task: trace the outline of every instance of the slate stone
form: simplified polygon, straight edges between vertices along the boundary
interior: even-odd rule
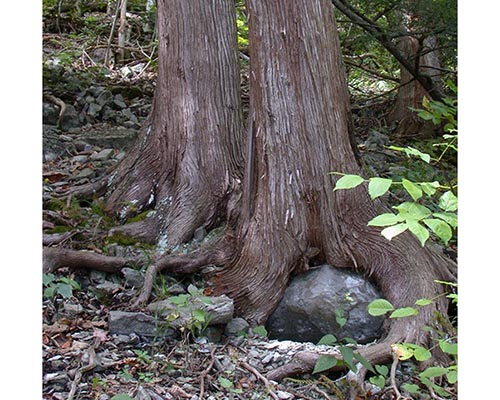
[[[175,336],[172,329],[167,329],[166,324],[158,319],[144,313],[138,312],[110,311],[109,314],[108,325],[109,331],[111,335],[126,335],[135,334],[141,336],[153,337],[156,336]]]
[[[66,131],[70,129],[75,128],[80,126],[80,120],[79,115],[74,106],[70,105],[66,105],[66,107],[61,119],[61,130]]]
[[[90,158],[93,161],[104,161],[110,159],[115,149],[109,148],[101,150],[97,153],[91,155]]]
[[[241,333],[248,333],[249,331],[250,325],[245,319],[237,317],[228,322],[225,328],[224,334],[229,337],[237,336]]]
[[[378,290],[368,281],[363,277],[349,270],[336,268],[328,265],[323,265],[293,278],[277,308],[270,317],[266,326],[270,339],[288,340],[317,343],[325,334],[332,334],[338,339],[351,338],[360,343],[367,343],[379,338],[382,334],[383,317],[371,317],[367,311],[368,303],[382,296]],[[335,310],[339,310],[340,315],[346,319],[346,324],[340,327]]]

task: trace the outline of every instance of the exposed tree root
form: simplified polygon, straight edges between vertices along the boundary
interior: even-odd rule
[[[146,262],[145,257],[115,257],[103,255],[87,251],[79,250],[74,250],[59,248],[43,247],[43,271],[46,273],[55,271],[60,268],[66,267],[72,269],[92,269],[111,273],[118,272],[124,267]]]
[[[224,233],[222,237],[215,237],[193,252],[188,254],[168,254],[160,257],[149,266],[146,271],[144,284],[139,295],[131,307],[138,308],[146,304],[150,297],[152,292],[154,281],[158,273],[162,271],[167,271],[179,274],[191,274],[199,271],[204,267],[211,264],[220,265],[226,264],[233,254],[228,250],[232,248],[232,236]]]

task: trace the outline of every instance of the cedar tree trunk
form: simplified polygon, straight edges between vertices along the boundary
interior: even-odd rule
[[[421,297],[432,298],[442,291],[433,279],[448,279],[446,261],[430,248],[422,248],[412,236],[404,234],[388,242],[378,230],[367,226],[368,220],[389,209],[380,201],[371,202],[365,187],[333,192],[335,178],[331,171],[361,174],[349,140],[349,99],[332,5],[329,0],[249,0],[250,61],[250,87],[252,128],[248,138],[247,157],[242,213],[235,229],[238,247],[232,260],[214,282],[220,290],[234,299],[237,311],[254,323],[263,323],[278,304],[291,274],[305,271],[312,256],[338,267],[354,268],[372,276],[388,300],[398,307],[411,305]],[[423,324],[432,324],[436,308],[446,314],[445,302],[424,309],[418,316],[392,322],[389,339],[392,343],[403,340],[425,341],[427,333],[418,330]],[[386,358],[391,351],[386,341],[382,350]],[[374,360],[382,348],[376,348],[370,358]]]
[[[107,199],[107,208],[125,219],[134,214],[149,209],[155,209],[154,214],[140,223],[129,224],[119,229],[124,233],[151,241],[160,241],[163,249],[173,247],[190,239],[195,229],[200,227],[211,228],[224,217],[228,199],[237,183],[240,160],[241,122],[239,76],[234,7],[230,0],[204,2],[180,0],[158,0],[159,56],[158,77],[151,115],[134,147],[109,180],[112,190]]]
[[[418,117],[416,113],[409,108],[421,109],[424,96],[430,99],[434,98],[426,90],[412,75],[408,70],[401,65],[400,72],[400,86],[395,103],[388,117],[388,121],[396,125],[397,129],[397,135],[404,137],[412,137],[416,136],[422,138],[434,136],[435,130],[435,126],[429,121],[425,121]],[[437,47],[437,41],[435,37],[428,37],[420,41],[417,37],[410,34],[400,38],[398,42],[398,47],[405,56],[405,58],[415,65],[415,70],[430,77],[433,82],[433,86],[439,88],[441,78],[440,69],[440,62]],[[411,14],[401,14],[402,26],[402,30],[412,33],[411,22],[418,17]]]

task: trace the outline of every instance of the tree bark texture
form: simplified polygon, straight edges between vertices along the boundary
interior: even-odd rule
[[[129,232],[162,241],[168,249],[190,239],[195,229],[201,226],[211,228],[224,214],[228,198],[238,182],[241,160],[240,148],[241,138],[241,118],[239,88],[239,76],[234,7],[230,0],[205,2],[178,0],[173,1],[159,0],[158,5],[159,53],[158,76],[152,114],[135,146],[110,178],[110,183],[113,189],[107,200],[108,209],[126,218],[135,212],[155,208],[156,214],[137,226],[132,226]]]
[[[411,108],[421,109],[424,96],[431,100],[434,94],[430,94],[418,80],[401,64],[400,67],[400,88],[397,95],[395,103],[388,117],[388,122],[396,124],[397,128],[397,135],[407,137],[429,137],[433,136],[436,128],[430,121],[425,121],[418,117],[416,113]],[[411,35],[411,21],[416,16],[405,14],[401,14],[402,30],[410,33],[406,36],[402,36],[398,41],[398,48],[405,58],[414,64],[414,70],[429,77],[432,82],[432,87],[439,88],[441,76],[440,69],[441,66],[439,58],[437,40],[433,37],[428,37],[420,41],[417,37]]]
[[[254,323],[263,323],[279,302],[291,274],[304,271],[312,256],[339,267],[355,268],[373,277],[387,299],[397,307],[411,305],[420,297],[432,298],[442,290],[433,279],[449,279],[444,258],[429,248],[423,249],[412,236],[404,234],[390,242],[381,236],[379,231],[367,226],[368,220],[389,209],[380,201],[371,202],[365,187],[344,191],[333,191],[335,177],[328,172],[361,173],[349,141],[349,99],[332,5],[326,0],[302,0],[292,1],[250,0],[248,4],[251,50],[250,95],[253,102],[253,129],[248,140],[254,142],[246,156],[254,159],[246,165],[253,169],[251,185],[245,184],[243,198],[249,197],[248,217],[238,220],[236,239],[239,246],[232,261],[224,272],[213,279],[217,287],[235,300],[236,311]],[[418,327],[432,322],[434,309],[430,306],[415,317],[392,322],[389,339],[396,341],[414,338],[418,342],[425,339]],[[385,357],[390,355],[390,347],[384,342]],[[436,306],[446,314],[444,302]]]

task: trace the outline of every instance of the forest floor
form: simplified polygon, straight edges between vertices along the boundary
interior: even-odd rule
[[[124,275],[90,271],[73,271],[63,268],[52,274],[44,274],[43,319],[43,399],[134,399],[138,400],[193,399],[348,399],[348,390],[344,373],[310,374],[285,379],[278,383],[265,379],[266,373],[287,363],[298,351],[318,349],[314,344],[269,340],[261,330],[246,330],[230,334],[221,327],[199,333],[187,326],[172,336],[143,336],[135,334],[111,334],[109,327],[109,312],[127,309],[138,290]],[[58,70],[59,78],[51,79],[48,69],[44,91],[72,106],[83,123],[63,130],[54,125],[44,125],[44,145],[52,150],[44,148],[43,185],[44,245],[87,250],[110,255],[140,254],[150,256],[154,251],[153,246],[143,243],[129,243],[123,238],[107,234],[116,221],[103,213],[101,199],[84,201],[59,197],[60,191],[93,181],[104,174],[124,156],[147,113],[151,98],[154,70],[142,69],[129,73],[125,70],[115,70],[111,77],[82,77],[73,65]],[[369,175],[399,176],[410,166],[403,156],[387,150],[390,130],[382,124],[391,102],[385,99],[357,102],[354,114],[356,137]],[[189,285],[204,286],[201,276],[183,277],[162,274],[154,293],[156,298],[187,293]],[[96,99],[88,99],[88,89],[102,86],[114,94],[115,107],[110,107],[107,121],[101,109],[87,121],[84,116],[102,92],[96,91]],[[365,399],[395,399],[394,392],[389,385],[382,389],[369,383]],[[415,367],[410,363],[401,363],[396,376],[399,382],[418,383],[412,372]],[[44,48],[48,58],[55,52],[49,46],[58,41],[51,35]],[[126,129],[106,140],[106,134],[123,128],[124,120]],[[421,176],[443,173],[421,168]],[[126,96],[134,87],[139,95]],[[119,104],[116,93],[121,95],[125,105]],[[138,265],[136,271],[144,271],[146,265]],[[47,109],[52,102],[46,101]],[[430,398],[424,395],[415,398]]]

